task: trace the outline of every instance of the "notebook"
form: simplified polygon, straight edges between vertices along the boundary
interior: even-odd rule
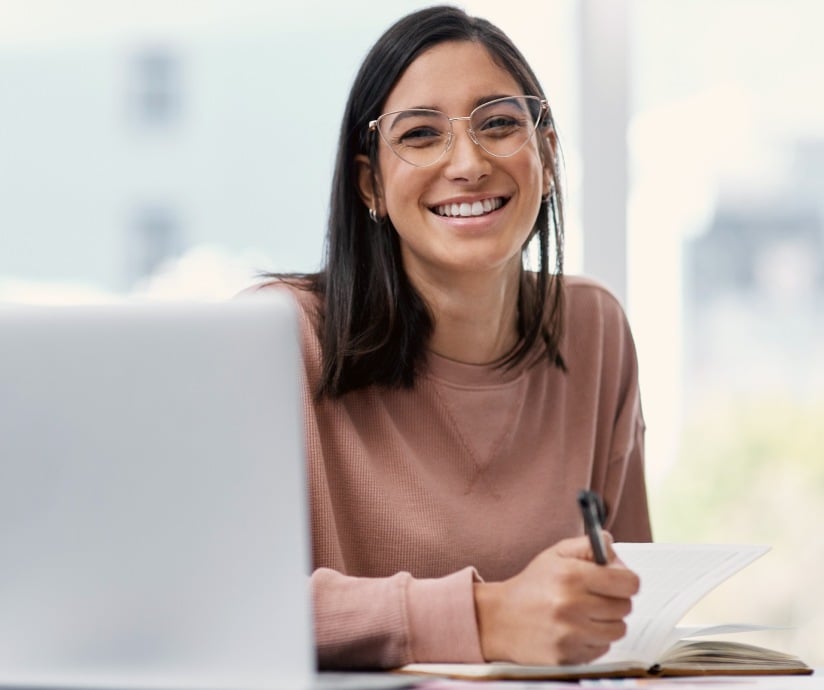
[[[145,304],[45,307],[0,306],[0,686],[54,688],[131,688],[263,690],[322,686],[393,687],[411,683],[380,675],[319,677],[315,670],[309,586],[309,538],[299,383],[300,359],[295,311],[288,296],[274,294],[219,304]]]

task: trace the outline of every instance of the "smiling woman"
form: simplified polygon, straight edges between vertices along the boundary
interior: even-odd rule
[[[602,494],[607,507],[606,527],[622,542],[651,539],[643,472],[643,431],[634,347],[624,314],[613,296],[591,280],[563,278],[563,224],[558,147],[550,107],[532,70],[510,40],[496,26],[451,7],[433,7],[402,18],[376,42],[355,78],[344,115],[331,198],[326,267],[316,274],[274,275],[261,289],[291,290],[301,307],[305,378],[304,407],[312,515],[314,622],[322,667],[390,667],[414,661],[474,661],[498,659],[540,663],[573,663],[595,659],[622,635],[638,579],[609,553],[610,568],[596,566],[577,511],[576,494],[584,487]],[[539,269],[533,273],[524,269],[524,251],[533,239],[539,245]]]
[[[545,124],[533,137],[542,110],[538,96],[516,96],[523,88],[509,72],[497,64],[483,44],[466,40],[444,42],[429,49],[411,64],[393,88],[383,108],[393,112],[390,137],[383,136],[379,149],[375,171],[366,155],[359,155],[361,196],[380,218],[388,217],[398,235],[404,268],[429,305],[452,296],[456,277],[465,284],[470,301],[451,307],[458,312],[445,316],[464,321],[472,310],[499,323],[515,323],[514,314],[501,311],[516,303],[498,298],[503,285],[515,295],[521,273],[521,250],[532,235],[542,196],[549,193],[553,129]],[[504,356],[516,342],[517,329],[509,329],[505,339],[493,330],[484,330],[487,342],[475,340],[459,351],[456,343],[432,342],[432,350],[460,361],[486,363]],[[450,124],[439,144],[427,143],[439,130],[403,113],[419,113],[419,103],[431,104],[445,113],[438,118]],[[539,105],[519,126],[512,126],[514,112],[531,112],[526,104],[534,98]],[[479,109],[483,118],[478,128],[471,127]],[[472,74],[472,79],[455,79],[459,74]],[[468,123],[452,124],[468,116]],[[495,97],[503,93],[511,95],[503,99]],[[481,213],[471,211],[476,203]]]

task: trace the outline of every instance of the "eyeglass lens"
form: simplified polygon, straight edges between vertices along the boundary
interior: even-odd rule
[[[536,128],[542,112],[541,99],[530,96],[500,98],[473,109],[469,119],[469,126],[473,140],[492,156],[507,157],[515,154],[523,147]],[[453,135],[452,122],[447,115],[437,110],[411,109],[384,114],[378,120],[378,127],[382,138],[401,159],[413,165],[421,167],[434,164],[444,155],[450,146]]]

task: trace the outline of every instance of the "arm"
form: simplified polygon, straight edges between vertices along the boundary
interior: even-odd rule
[[[612,506],[606,526],[614,537],[615,541],[626,542],[652,542],[652,535],[644,475],[644,428],[639,411],[632,443],[611,462],[604,491],[608,504]]]
[[[447,661],[482,662],[473,601],[473,584],[477,578],[473,569],[467,568],[442,578],[417,580],[407,573],[400,573],[384,578],[364,578],[347,576],[326,567],[314,571],[311,580],[315,611],[315,634],[321,668],[395,667],[414,661],[425,662]]]
[[[455,662],[478,663],[488,660],[508,660],[523,663],[552,664],[584,663],[606,652],[610,643],[625,635],[623,618],[631,611],[630,597],[638,591],[638,577],[617,562],[608,539],[610,564],[606,567],[595,565],[587,538],[566,539],[538,555],[522,572],[505,582],[481,583],[471,567],[438,579],[415,579],[405,572],[382,578],[350,577],[323,567],[312,573],[317,648],[320,668],[390,668],[413,662]]]
[[[644,472],[644,440],[645,426],[641,406],[636,352],[633,339],[625,316],[621,310],[616,328],[617,333],[615,351],[617,364],[618,404],[612,433],[607,470],[602,495],[610,508],[605,526],[617,541],[628,542],[647,542],[652,540]]]

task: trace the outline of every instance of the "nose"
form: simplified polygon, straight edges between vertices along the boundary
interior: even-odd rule
[[[453,118],[452,124],[453,134],[444,172],[450,179],[462,181],[476,182],[489,174],[491,169],[491,163],[485,151],[478,145],[476,137],[470,128],[469,117],[464,118]]]

